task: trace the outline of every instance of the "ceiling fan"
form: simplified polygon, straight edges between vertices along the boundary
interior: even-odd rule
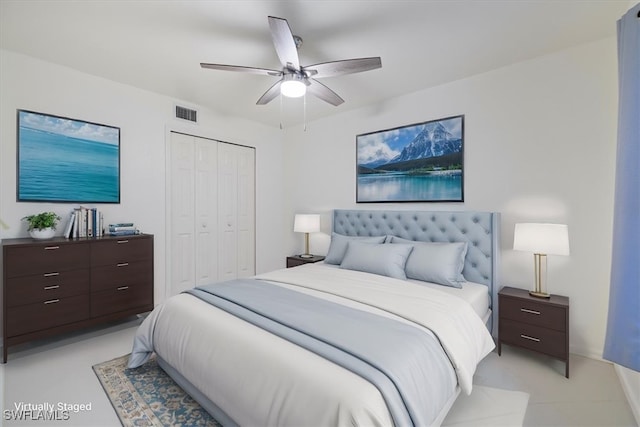
[[[200,63],[202,68],[241,72],[280,77],[282,78],[268,89],[257,101],[257,105],[265,105],[281,94],[288,97],[299,97],[304,95],[307,91],[324,101],[336,106],[342,104],[344,100],[316,78],[321,78],[361,72],[379,68],[382,66],[380,57],[359,58],[327,62],[306,66],[300,66],[297,50],[302,43],[302,38],[293,35],[286,19],[269,16],[268,20],[275,49],[283,68],[279,70],[240,66],[206,63]]]

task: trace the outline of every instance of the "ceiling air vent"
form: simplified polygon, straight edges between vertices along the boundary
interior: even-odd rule
[[[197,110],[195,110],[180,106],[176,105],[175,108],[175,114],[176,118],[182,119],[185,120],[192,122],[197,123]]]

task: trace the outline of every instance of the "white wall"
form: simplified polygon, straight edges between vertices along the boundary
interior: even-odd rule
[[[173,106],[176,100],[5,50],[0,50],[0,191],[0,217],[10,228],[0,230],[0,238],[27,237],[26,224],[20,219],[26,215],[50,209],[65,218],[75,205],[42,203],[17,203],[15,191],[16,183],[16,109],[26,109],[121,127],[121,203],[116,205],[100,205],[107,223],[126,221],[133,221],[143,232],[155,234],[155,300],[158,304],[165,296],[165,186],[166,138],[168,130],[174,129],[220,140],[256,147],[256,209],[257,271],[262,272],[283,267],[285,253],[282,243],[282,189],[283,173],[282,135],[279,130],[243,120],[218,115],[200,108],[200,124],[194,125],[173,118]]]
[[[614,39],[606,39],[390,100],[384,103],[335,115],[308,124],[306,133],[299,127],[286,130],[286,172],[290,222],[294,212],[325,212],[324,232],[329,232],[329,211],[334,208],[447,210],[481,210],[502,212],[502,284],[531,289],[533,280],[533,258],[531,254],[511,250],[515,222],[557,222],[569,225],[571,252],[569,257],[549,256],[549,286],[550,292],[570,296],[570,347],[573,352],[600,359],[604,342],[609,284],[617,109],[617,76],[616,43]],[[459,114],[465,114],[465,203],[355,204],[355,135]],[[313,235],[311,252],[325,253],[328,241],[328,235]],[[289,253],[301,252],[302,237],[290,233]]]

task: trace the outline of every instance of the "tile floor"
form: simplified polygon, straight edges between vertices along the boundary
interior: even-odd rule
[[[78,426],[91,427],[120,425],[116,415],[91,368],[94,364],[129,353],[138,320],[133,320],[81,334],[69,335],[63,338],[10,349],[9,362],[0,366],[0,410],[12,410],[15,402],[39,403],[43,402],[76,404],[91,403],[91,410],[72,414],[68,421],[34,421],[30,423],[1,420],[0,425],[9,426]],[[571,379],[565,379],[563,362],[504,345],[501,358],[493,352],[483,360],[477,370],[474,383],[504,389],[524,391],[530,394],[529,404],[523,426],[637,426],[613,368],[610,364],[574,355],[571,356]]]

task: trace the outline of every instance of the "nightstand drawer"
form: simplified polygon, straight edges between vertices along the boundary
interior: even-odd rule
[[[553,306],[546,304],[501,296],[499,302],[500,317],[541,327],[554,329],[560,331],[566,331],[567,327],[566,322],[566,308]]]
[[[500,323],[500,340],[505,343],[515,345],[562,359],[567,359],[566,348],[566,333],[552,330],[528,324],[512,321],[508,321],[503,319]]]

